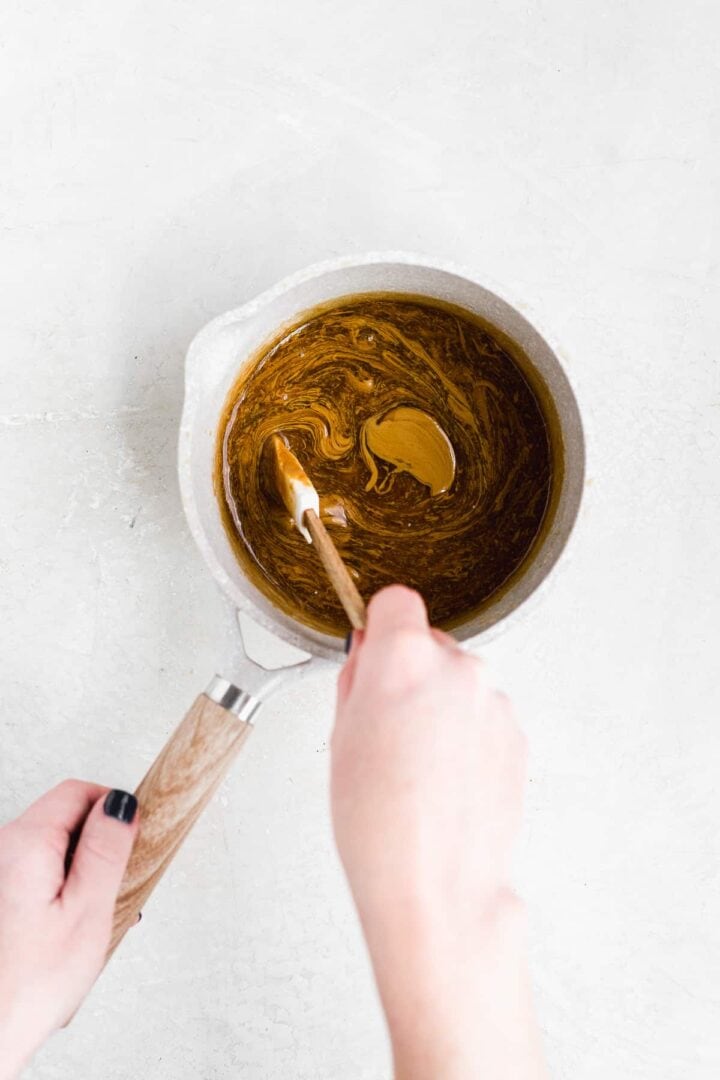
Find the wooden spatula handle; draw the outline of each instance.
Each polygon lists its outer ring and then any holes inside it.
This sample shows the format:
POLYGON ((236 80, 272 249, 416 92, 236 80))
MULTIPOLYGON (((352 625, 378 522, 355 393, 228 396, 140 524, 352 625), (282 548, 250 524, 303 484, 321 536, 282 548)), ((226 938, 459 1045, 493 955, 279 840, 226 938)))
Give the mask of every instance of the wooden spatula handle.
POLYGON ((247 694, 245 707, 237 708, 237 700, 226 699, 234 711, 210 697, 210 690, 199 696, 152 765, 136 791, 140 815, 140 828, 117 899, 108 959, 129 928, 135 924, 140 912, 188 833, 224 777, 252 728, 248 720, 258 703, 247 694))
POLYGON ((363 629, 365 625, 365 605, 347 568, 320 518, 313 510, 305 510, 304 520, 316 550, 345 611, 353 629, 363 629))

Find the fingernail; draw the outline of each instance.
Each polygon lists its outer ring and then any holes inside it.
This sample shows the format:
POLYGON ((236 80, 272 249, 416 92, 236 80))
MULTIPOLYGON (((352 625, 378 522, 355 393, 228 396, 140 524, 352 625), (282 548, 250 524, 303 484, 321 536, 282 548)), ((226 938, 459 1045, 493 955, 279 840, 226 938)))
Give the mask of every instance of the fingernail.
POLYGON ((137 799, 131 794, 117 789, 109 792, 104 802, 103 808, 106 815, 119 821, 126 824, 132 823, 137 809, 137 799))
POLYGON ((345 639, 344 648, 345 653, 348 654, 352 645, 353 633, 352 629, 347 635, 345 639))

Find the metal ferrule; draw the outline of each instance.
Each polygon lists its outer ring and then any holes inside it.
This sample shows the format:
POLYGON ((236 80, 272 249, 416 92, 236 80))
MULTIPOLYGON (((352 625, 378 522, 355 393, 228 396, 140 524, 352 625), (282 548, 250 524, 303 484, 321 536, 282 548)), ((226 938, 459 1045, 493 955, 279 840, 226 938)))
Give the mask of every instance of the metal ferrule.
POLYGON ((219 705, 232 713, 244 722, 249 722, 261 704, 260 700, 222 677, 215 675, 205 691, 206 696, 219 705))

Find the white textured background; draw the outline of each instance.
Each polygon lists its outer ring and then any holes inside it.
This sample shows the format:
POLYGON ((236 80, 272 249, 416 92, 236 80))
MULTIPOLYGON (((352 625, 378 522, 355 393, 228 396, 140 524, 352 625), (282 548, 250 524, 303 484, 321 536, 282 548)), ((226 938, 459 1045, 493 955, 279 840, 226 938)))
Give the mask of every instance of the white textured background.
MULTIPOLYGON (((720 1073, 720 734, 718 713, 720 424, 718 267, 720 132, 717 5, 711 0, 616 0, 594 5, 563 0, 403 2, 112 0, 5 0, 0 8, 0 511, 1 817, 11 817, 39 792, 68 774, 133 786, 190 700, 217 667, 231 674, 236 641, 233 618, 198 558, 184 524, 173 469, 184 349, 200 324, 308 262, 337 253, 389 248, 419 250, 466 264, 531 302, 561 343, 593 435, 585 517, 569 566, 525 624, 486 649, 495 669, 519 702, 531 743, 532 779, 519 876, 531 909, 538 999, 553 1075, 564 1080, 710 1080, 720 1073)), ((321 680, 269 707, 239 764, 71 1028, 51 1040, 29 1072, 32 1080, 213 1080, 377 1080, 390 1074, 385 1037, 359 935, 331 846, 326 800, 332 685, 321 680)))

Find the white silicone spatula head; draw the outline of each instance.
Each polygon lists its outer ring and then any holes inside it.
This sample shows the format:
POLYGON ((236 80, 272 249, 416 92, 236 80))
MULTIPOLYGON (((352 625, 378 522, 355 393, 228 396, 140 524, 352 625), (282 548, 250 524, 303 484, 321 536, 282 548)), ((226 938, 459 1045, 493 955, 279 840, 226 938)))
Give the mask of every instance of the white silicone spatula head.
POLYGON ((272 447, 274 458, 276 487, 279 495, 293 519, 296 526, 308 543, 313 541, 304 520, 305 511, 312 510, 319 517, 320 511, 318 494, 297 458, 279 435, 272 435, 272 447))

